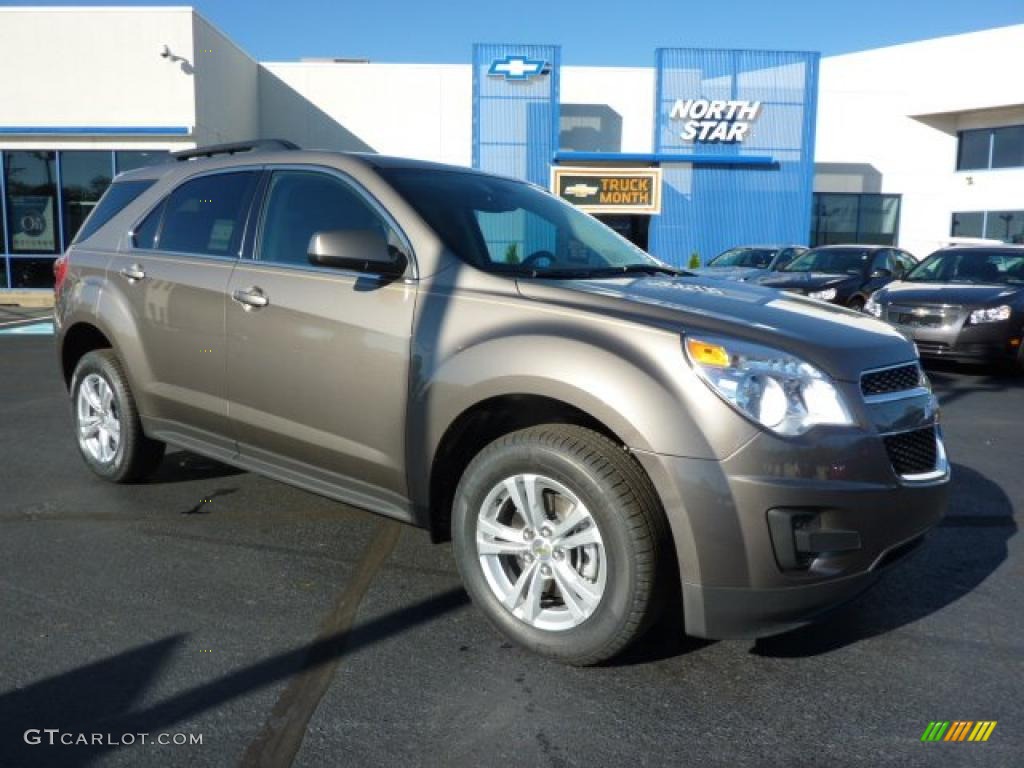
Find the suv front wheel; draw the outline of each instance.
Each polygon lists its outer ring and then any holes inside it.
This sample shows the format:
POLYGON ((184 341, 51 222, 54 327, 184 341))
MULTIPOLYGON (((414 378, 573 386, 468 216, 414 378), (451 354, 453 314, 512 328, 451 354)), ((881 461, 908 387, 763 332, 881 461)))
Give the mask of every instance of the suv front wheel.
POLYGON ((603 435, 579 426, 552 424, 506 434, 483 449, 468 466, 458 486, 452 520, 455 555, 462 578, 472 599, 504 634, 529 649, 564 662, 581 665, 600 663, 618 653, 650 626, 656 617, 659 558, 667 539, 665 518, 648 479, 627 452, 603 435))
POLYGON ((119 483, 138 481, 153 472, 161 461, 165 448, 163 443, 147 438, 143 432, 137 409, 120 362, 111 350, 103 349, 90 352, 81 358, 72 376, 71 393, 78 446, 83 458, 92 471, 104 479, 119 483))

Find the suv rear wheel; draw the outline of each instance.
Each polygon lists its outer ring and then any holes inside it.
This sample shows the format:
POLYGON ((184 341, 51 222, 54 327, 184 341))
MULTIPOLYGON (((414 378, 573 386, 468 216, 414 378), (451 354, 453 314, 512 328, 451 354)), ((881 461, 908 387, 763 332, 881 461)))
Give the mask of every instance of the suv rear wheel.
POLYGON ((97 475, 113 482, 124 483, 140 480, 153 472, 161 461, 165 448, 163 443, 149 439, 144 435, 136 407, 121 365, 112 351, 104 349, 90 352, 83 356, 76 367, 72 378, 71 391, 76 432, 79 449, 86 463, 97 475))
POLYGON ((472 461, 459 482, 453 514, 453 540, 458 567, 470 596, 501 632, 528 649, 565 662, 581 665, 595 664, 614 656, 649 627, 657 615, 656 594, 660 552, 666 541, 666 522, 649 482, 633 459, 621 448, 601 434, 580 427, 556 424, 530 428, 505 435, 484 448, 472 461))

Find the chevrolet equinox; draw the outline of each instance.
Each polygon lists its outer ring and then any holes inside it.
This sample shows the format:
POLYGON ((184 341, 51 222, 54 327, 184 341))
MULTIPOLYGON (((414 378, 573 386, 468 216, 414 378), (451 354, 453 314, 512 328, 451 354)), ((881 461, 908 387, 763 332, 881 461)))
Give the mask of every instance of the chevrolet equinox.
POLYGON ((57 341, 81 455, 94 473, 112 482, 140 481, 159 465, 166 443, 430 530, 435 541, 452 539, 457 565, 471 599, 501 632, 531 650, 573 664, 594 664, 617 654, 667 610, 682 612, 686 633, 709 638, 768 635, 794 627, 864 591, 884 568, 915 548, 944 512, 949 474, 934 398, 912 343, 888 325, 864 314, 760 286, 700 278, 655 260, 588 215, 531 184, 457 167, 373 155, 306 151, 272 140, 178 152, 174 162, 120 174, 55 268, 57 341))

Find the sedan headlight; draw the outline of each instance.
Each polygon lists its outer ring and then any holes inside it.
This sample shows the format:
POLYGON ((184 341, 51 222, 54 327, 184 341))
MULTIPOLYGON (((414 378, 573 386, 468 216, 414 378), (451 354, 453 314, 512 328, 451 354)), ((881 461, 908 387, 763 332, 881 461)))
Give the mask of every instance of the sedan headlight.
POLYGON ((974 324, 981 324, 1009 320, 1012 311, 1010 306, 1006 305, 1001 305, 996 307, 979 309, 972 311, 969 317, 969 323, 974 324))
POLYGON ((816 425, 852 425, 854 421, 839 392, 828 375, 812 365, 790 354, 757 344, 710 336, 686 337, 685 346, 688 359, 700 378, 714 391, 736 410, 774 432, 784 435, 800 435, 816 425))
POLYGON ((869 297, 864 306, 864 311, 869 314, 877 318, 881 318, 883 311, 882 307, 879 303, 875 301, 874 297, 869 297))
POLYGON ((807 295, 811 298, 827 301, 833 300, 837 294, 837 290, 834 288, 828 288, 820 291, 810 291, 807 295))

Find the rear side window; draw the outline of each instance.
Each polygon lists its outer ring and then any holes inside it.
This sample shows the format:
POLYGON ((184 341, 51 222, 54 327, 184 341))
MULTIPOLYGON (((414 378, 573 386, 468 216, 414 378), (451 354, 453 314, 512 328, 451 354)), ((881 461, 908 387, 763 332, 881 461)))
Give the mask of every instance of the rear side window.
POLYGON ((116 182, 109 187, 82 226, 74 239, 73 244, 82 242, 97 231, 112 218, 136 199, 147 189, 154 184, 154 180, 143 180, 139 181, 130 181, 116 182))
MULTIPOLYGON (((162 250, 205 255, 228 256, 238 254, 246 218, 258 176, 256 172, 240 172, 216 174, 195 179, 180 186, 162 204, 164 211, 155 246, 162 250)), ((140 244, 144 242, 140 233, 136 233, 140 244)), ((149 223, 147 218, 140 230, 149 223)))
POLYGON ((132 244, 135 248, 148 249, 152 249, 156 247, 156 238, 166 201, 165 199, 152 211, 145 218, 140 224, 136 226, 132 233, 132 244))

